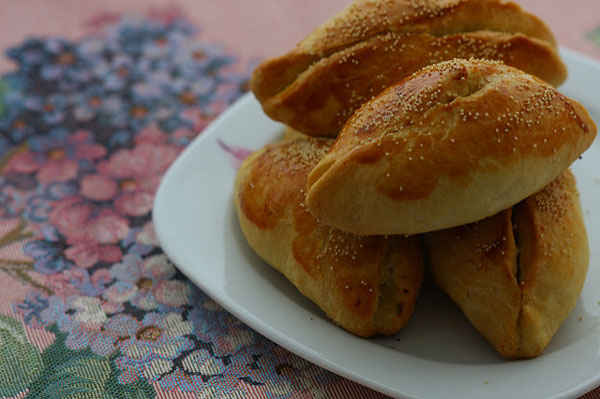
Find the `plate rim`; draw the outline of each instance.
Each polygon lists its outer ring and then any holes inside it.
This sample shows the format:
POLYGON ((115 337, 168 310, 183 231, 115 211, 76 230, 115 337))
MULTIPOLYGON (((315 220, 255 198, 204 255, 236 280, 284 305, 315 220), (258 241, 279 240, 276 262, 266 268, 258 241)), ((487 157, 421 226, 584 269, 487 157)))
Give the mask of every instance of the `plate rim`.
MULTIPOLYGON (((168 198, 168 184, 178 172, 181 166, 206 142, 219 135, 219 126, 242 108, 248 107, 248 104, 256 101, 253 94, 249 92, 240 97, 237 101, 224 111, 196 138, 186 147, 172 164, 162 178, 155 195, 152 211, 152 218, 157 239, 163 251, 182 273, 210 297, 232 314, 261 335, 312 363, 348 379, 385 394, 393 396, 401 395, 407 398, 420 398, 408 392, 401 392, 377 381, 363 376, 324 357, 313 348, 297 341, 290 343, 287 336, 283 334, 277 329, 270 326, 261 319, 242 308, 228 297, 223 298, 178 261, 179 255, 170 251, 165 230, 162 226, 164 203, 168 198)), ((600 385, 600 367, 595 375, 581 382, 577 385, 551 396, 553 398, 559 398, 576 396, 584 394, 594 389, 600 385)), ((572 58, 588 66, 600 71, 600 62, 575 50, 561 46, 560 50, 564 58, 572 58)))

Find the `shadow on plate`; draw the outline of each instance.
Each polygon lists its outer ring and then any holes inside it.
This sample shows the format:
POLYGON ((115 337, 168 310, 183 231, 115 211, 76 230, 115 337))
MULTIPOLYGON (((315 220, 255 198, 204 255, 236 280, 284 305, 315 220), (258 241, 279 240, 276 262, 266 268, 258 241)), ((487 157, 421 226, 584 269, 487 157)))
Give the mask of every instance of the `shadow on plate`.
MULTIPOLYGON (((501 359, 487 342, 475 331, 453 303, 430 281, 426 279, 412 317, 405 329, 393 336, 372 338, 368 341, 412 357, 453 364, 483 364, 498 363, 501 359)), ((290 317, 300 317, 298 321, 289 320, 294 325, 310 326, 302 315, 309 315, 311 320, 329 323, 329 327, 336 330, 333 334, 350 334, 334 325, 316 305, 305 297, 280 273, 263 261, 249 246, 239 226, 234 206, 230 204, 226 210, 224 234, 225 238, 226 287, 227 293, 241 301, 247 301, 248 287, 260 286, 276 291, 275 297, 298 309, 297 312, 290 313, 290 317), (245 273, 242 279, 240 271, 241 267, 250 268, 252 273, 245 273)))
MULTIPOLYGON (((414 312, 407 326, 394 336, 370 338, 370 342, 412 357, 450 364, 497 364, 505 361, 483 337, 475 330, 453 302, 426 275, 414 312)), ((301 294, 284 276, 261 259, 249 246, 240 228, 234 206, 231 202, 226 208, 224 235, 227 290, 229 294, 241 301, 247 300, 248 288, 257 286, 276 291, 274 295, 278 300, 287 302, 287 306, 297 307, 297 312, 290 313, 290 317, 299 317, 298 321, 290 320, 293 325, 301 325, 310 327, 307 318, 311 321, 329 323, 335 334, 350 334, 334 325, 316 305, 301 294), (251 269, 252 273, 240 273, 241 267, 251 269)), ((562 350, 593 333, 597 330, 600 318, 586 311, 580 301, 542 355, 562 350), (581 323, 579 317, 586 322, 581 323)))

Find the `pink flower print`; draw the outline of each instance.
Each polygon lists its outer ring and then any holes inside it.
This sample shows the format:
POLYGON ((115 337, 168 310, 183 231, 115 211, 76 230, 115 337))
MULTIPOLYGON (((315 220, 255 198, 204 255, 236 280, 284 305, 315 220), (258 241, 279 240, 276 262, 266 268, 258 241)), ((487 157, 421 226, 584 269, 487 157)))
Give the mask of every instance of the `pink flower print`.
MULTIPOLYGON (((130 216, 143 216, 151 210, 154 194, 162 176, 178 154, 178 149, 173 146, 143 142, 131 150, 122 149, 113 154, 109 160, 99 163, 97 170, 107 179, 112 179, 112 184, 107 181, 95 176, 96 181, 101 183, 112 196, 114 188, 118 187, 119 191, 113 201, 116 210, 123 214, 130 216)), ((91 199, 99 198, 100 192, 90 189, 93 184, 83 184, 81 194, 91 199)), ((108 198, 110 194, 106 194, 104 198, 108 198)))
POLYGON ((141 244, 155 246, 159 246, 158 240, 156 236, 152 220, 144 225, 142 229, 136 234, 136 241, 141 244))
POLYGON ((53 273, 45 276, 45 286, 51 290, 58 293, 64 297, 80 294, 78 289, 72 285, 70 276, 64 273, 53 273))
POLYGON ((114 263, 120 261, 122 258, 122 254, 119 246, 109 245, 102 246, 85 244, 80 244, 71 247, 65 250, 65 254, 66 258, 74 262, 78 266, 87 268, 93 266, 96 262, 101 261, 109 263, 114 263))
POLYGON ((169 136, 165 133, 155 124, 150 124, 138 133, 135 135, 134 142, 139 145, 143 143, 152 144, 164 144, 168 142, 169 136))
POLYGON ((76 177, 79 170, 79 160, 93 161, 102 157, 106 154, 106 149, 102 146, 92 142, 93 138, 91 132, 84 130, 79 130, 66 137, 64 143, 58 140, 46 142, 39 146, 45 151, 39 163, 39 168, 37 176, 39 181, 44 184, 55 182, 66 182, 76 177))
POLYGON ((170 24, 175 22, 184 18, 185 13, 178 6, 172 5, 156 7, 150 7, 147 13, 147 17, 153 20, 160 21, 165 24, 170 24))
POLYGON ((49 220, 66 238, 67 243, 72 245, 83 244, 87 244, 92 245, 96 244, 105 245, 117 243, 128 235, 129 231, 128 220, 120 215, 112 209, 106 208, 99 210, 93 209, 92 205, 83 198, 78 196, 74 196, 65 199, 59 200, 49 214, 49 220))
POLYGON ((102 145, 92 142, 93 136, 91 132, 86 130, 78 130, 70 135, 67 139, 66 142, 74 146, 74 154, 75 158, 85 160, 92 161, 103 157, 106 155, 107 151, 102 145))
POLYGON ((235 168, 238 170, 245 158, 249 156, 254 151, 241 147, 229 145, 224 142, 219 138, 217 141, 221 148, 231 156, 235 168))
POLYGON ((39 139, 31 143, 31 149, 15 154, 10 160, 7 166, 7 171, 27 174, 37 172, 37 178, 40 183, 45 184, 56 182, 66 182, 75 178, 79 171, 79 160, 92 161, 102 157, 106 154, 106 148, 90 141, 94 139, 89 131, 80 130, 67 137, 65 132, 61 132, 43 140, 39 139))
POLYGON ((215 353, 222 354, 233 353, 253 343, 255 338, 254 333, 246 328, 229 328, 226 334, 219 335, 214 340, 214 349, 215 353))
POLYGON ((120 14, 113 12, 101 12, 86 21, 88 22, 82 26, 87 32, 90 36, 93 34, 101 33, 106 26, 115 25, 119 22, 121 18, 120 14))
POLYGON ((40 183, 47 184, 54 182, 66 182, 76 177, 79 169, 79 166, 77 161, 73 159, 68 159, 65 149, 56 148, 46 152, 46 160, 42 162, 39 166, 37 177, 40 183))
POLYGON ((190 304, 189 296, 192 291, 186 282, 178 280, 171 280, 167 281, 162 281, 155 291, 155 296, 158 301, 166 305, 175 307, 190 304))
POLYGON ((98 210, 93 208, 91 204, 82 197, 74 196, 58 201, 49 214, 49 220, 65 238, 70 247, 65 250, 65 256, 79 267, 91 267, 99 261, 111 263, 118 262, 122 257, 121 249, 116 245, 129 234, 129 221, 114 210, 107 208, 98 210))
POLYGON ((118 191, 118 187, 116 182, 105 175, 97 174, 90 174, 83 177, 80 183, 80 193, 85 197, 95 201, 104 201, 109 200, 115 197, 118 191))
POLYGON ((187 120, 192 126, 192 131, 196 134, 201 133, 215 118, 217 114, 218 116, 218 111, 214 113, 208 113, 201 109, 195 108, 190 108, 183 111, 182 114, 183 118, 187 120))
POLYGON ((6 166, 4 170, 7 172, 23 173, 26 174, 34 172, 38 170, 39 166, 35 160, 35 157, 33 153, 29 151, 25 151, 16 154, 11 157, 6 166))
POLYGON ((198 135, 199 131, 195 131, 186 127, 182 127, 174 131, 171 135, 172 140, 175 144, 184 146, 188 144, 194 138, 198 135))

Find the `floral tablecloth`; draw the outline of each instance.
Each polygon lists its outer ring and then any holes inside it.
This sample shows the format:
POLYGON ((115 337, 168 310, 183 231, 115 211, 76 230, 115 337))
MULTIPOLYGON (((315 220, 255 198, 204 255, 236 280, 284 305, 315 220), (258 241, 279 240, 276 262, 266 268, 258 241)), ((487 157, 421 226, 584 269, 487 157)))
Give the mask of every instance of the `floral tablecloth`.
MULTIPOLYGON (((383 398, 384 396, 309 363, 264 338, 232 316, 181 275, 162 252, 154 234, 151 216, 153 197, 161 178, 174 159, 215 117, 247 90, 247 79, 257 60, 291 45, 285 33, 278 43, 262 48, 247 35, 234 41, 223 26, 202 32, 202 24, 209 16, 198 16, 197 7, 235 7, 230 1, 210 1, 200 6, 184 1, 182 7, 146 10, 146 4, 136 0, 128 11, 120 9, 111 2, 90 2, 90 9, 114 6, 119 12, 102 12, 84 20, 81 2, 38 3, 25 1, 16 10, 0 4, 8 36, 20 38, 16 43, 0 42, 6 54, 0 86, 0 398, 383 398), (47 7, 50 16, 63 7, 62 21, 51 21, 37 29, 25 13, 36 7, 47 7), (69 40, 55 33, 63 26, 69 40)), ((274 7, 262 1, 235 11, 235 18, 254 21, 267 13, 271 19, 295 13, 302 23, 289 27, 293 34, 305 33, 344 4, 341 0, 311 11, 284 2, 274 7)), ((595 12, 596 23, 590 30, 580 23, 577 38, 563 36, 594 57, 600 55, 600 12, 595 12)), ((587 399, 600 397, 600 389, 586 395, 587 399)), ((231 15, 220 13, 218 21, 232 20, 231 15)), ((600 10, 593 0, 581 2, 600 10)))

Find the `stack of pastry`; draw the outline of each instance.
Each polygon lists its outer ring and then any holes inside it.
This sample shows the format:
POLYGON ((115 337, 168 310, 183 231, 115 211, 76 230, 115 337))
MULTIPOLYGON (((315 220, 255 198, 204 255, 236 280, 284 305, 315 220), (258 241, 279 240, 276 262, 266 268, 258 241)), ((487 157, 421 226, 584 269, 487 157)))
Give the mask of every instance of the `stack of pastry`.
POLYGON ((583 107, 552 88, 564 80, 567 72, 558 55, 552 34, 540 20, 522 10, 516 4, 497 0, 358 0, 313 32, 288 54, 263 62, 253 74, 252 89, 268 115, 306 134, 266 146, 249 157, 241 167, 235 184, 235 202, 241 227, 251 247, 344 329, 361 336, 396 333, 408 322, 415 304, 427 263, 431 276, 502 356, 510 358, 533 357, 542 351, 576 303, 588 268, 588 244, 574 178, 568 168, 593 142, 597 129, 583 107))

